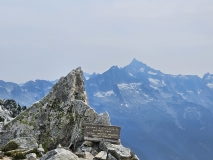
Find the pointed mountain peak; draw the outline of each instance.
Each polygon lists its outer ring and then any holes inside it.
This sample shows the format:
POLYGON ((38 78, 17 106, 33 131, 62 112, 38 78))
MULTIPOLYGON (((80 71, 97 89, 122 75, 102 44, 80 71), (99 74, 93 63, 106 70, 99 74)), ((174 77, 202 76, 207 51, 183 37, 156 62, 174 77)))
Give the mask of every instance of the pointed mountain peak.
POLYGON ((78 97, 79 100, 79 98, 87 104, 88 104, 87 96, 86 93, 84 85, 83 72, 79 66, 77 69, 73 70, 65 77, 60 78, 58 82, 54 85, 52 90, 51 91, 45 98, 48 97, 48 99, 51 97, 58 98, 56 99, 61 99, 65 101, 65 100, 69 99, 73 101, 78 97))
POLYGON ((213 78, 213 74, 210 74, 209 72, 205 74, 204 75, 202 79, 212 79, 213 78))
POLYGON ((141 62, 139 61, 135 58, 134 58, 131 63, 136 63, 141 62))
POLYGON ((141 62, 134 58, 129 65, 130 66, 135 67, 133 68, 137 67, 135 68, 142 67, 149 67, 147 65, 141 62))

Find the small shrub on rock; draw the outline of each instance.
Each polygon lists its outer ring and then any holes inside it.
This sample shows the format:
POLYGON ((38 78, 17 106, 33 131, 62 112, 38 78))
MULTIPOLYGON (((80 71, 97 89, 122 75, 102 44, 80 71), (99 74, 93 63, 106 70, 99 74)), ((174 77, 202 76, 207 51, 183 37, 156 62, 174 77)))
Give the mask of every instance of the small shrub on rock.
POLYGON ((41 153, 36 149, 38 148, 34 148, 32 152, 30 153, 35 153, 37 157, 42 157, 41 153))
POLYGON ((13 156, 12 156, 14 160, 17 160, 26 159, 26 155, 21 152, 16 152, 16 154, 15 152, 13 156))
POLYGON ((17 160, 26 159, 26 155, 24 153, 20 152, 6 152, 5 155, 9 157, 12 157, 13 160, 17 160))
POLYGON ((2 151, 5 152, 17 149, 19 146, 18 144, 13 141, 11 141, 3 147, 2 151))

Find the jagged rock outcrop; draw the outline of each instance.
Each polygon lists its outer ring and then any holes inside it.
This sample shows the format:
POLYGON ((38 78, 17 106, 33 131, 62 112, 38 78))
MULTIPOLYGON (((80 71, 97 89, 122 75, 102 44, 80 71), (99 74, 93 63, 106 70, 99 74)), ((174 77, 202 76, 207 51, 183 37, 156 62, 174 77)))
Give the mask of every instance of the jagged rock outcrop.
POLYGON ((23 111, 26 110, 26 106, 22 106, 16 102, 16 101, 12 99, 8 99, 2 100, 0 98, 0 105, 7 109, 9 112, 10 110, 11 117, 14 118, 18 115, 23 111))
POLYGON ((82 70, 79 68, 69 73, 66 77, 62 77, 55 85, 49 94, 29 108, 22 113, 9 123, 3 127, 4 133, 0 133, 1 140, 0 144, 0 148, 12 139, 19 137, 34 137, 39 143, 43 144, 44 149, 47 150, 55 148, 59 142, 64 146, 69 146, 73 149, 78 148, 79 142, 83 141, 82 131, 85 123, 109 124, 109 117, 107 118, 106 114, 98 115, 93 109, 88 106, 87 96, 85 91, 82 70))
MULTIPOLYGON (((83 74, 82 69, 78 68, 70 72, 66 77, 62 77, 55 85, 52 89, 49 94, 39 101, 23 112, 10 122, 3 126, 4 132, 0 132, 0 150, 4 146, 10 141, 17 142, 20 149, 20 146, 27 146, 26 138, 30 138, 34 139, 38 142, 32 145, 42 144, 45 151, 50 151, 46 153, 51 155, 44 155, 41 159, 48 159, 49 156, 52 155, 52 159, 58 159, 53 157, 61 156, 61 152, 66 158, 66 154, 70 154, 68 148, 74 152, 81 152, 83 156, 82 158, 89 157, 92 155, 95 157, 101 150, 98 143, 84 142, 83 135, 84 125, 87 123, 110 125, 110 120, 109 116, 107 112, 99 115, 88 105, 87 96, 85 91, 83 78, 83 74), (59 145, 67 147, 65 151, 59 147, 55 149, 59 145), (23 141, 24 145, 19 143, 23 141), (85 156, 85 152, 87 153, 85 156)), ((39 148, 35 147, 39 152, 39 148)), ((77 153, 73 158, 77 157, 77 153)), ((24 154, 29 152, 25 151, 24 154)))
POLYGON ((4 125, 10 121, 18 115, 27 108, 24 105, 23 107, 18 104, 13 100, 12 99, 2 100, 0 98, 0 133, 3 126, 4 125))
POLYGON ((1 122, 0 128, 2 128, 4 123, 13 119, 10 111, 7 110, 4 106, 0 105, 0 124, 1 122))

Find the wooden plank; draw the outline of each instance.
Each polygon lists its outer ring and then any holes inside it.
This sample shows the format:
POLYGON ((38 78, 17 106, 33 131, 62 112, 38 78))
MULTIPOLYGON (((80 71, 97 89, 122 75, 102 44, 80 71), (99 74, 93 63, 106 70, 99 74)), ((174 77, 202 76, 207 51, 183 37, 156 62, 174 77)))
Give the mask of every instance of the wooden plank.
POLYGON ((87 141, 97 142, 104 141, 109 142, 115 144, 120 145, 120 139, 116 140, 112 139, 108 139, 98 138, 84 137, 84 140, 87 141))
POLYGON ((97 141, 99 141, 103 139, 115 140, 116 143, 120 138, 120 133, 121 127, 115 126, 110 126, 95 124, 85 124, 84 129, 84 137, 91 139, 93 139, 97 141))

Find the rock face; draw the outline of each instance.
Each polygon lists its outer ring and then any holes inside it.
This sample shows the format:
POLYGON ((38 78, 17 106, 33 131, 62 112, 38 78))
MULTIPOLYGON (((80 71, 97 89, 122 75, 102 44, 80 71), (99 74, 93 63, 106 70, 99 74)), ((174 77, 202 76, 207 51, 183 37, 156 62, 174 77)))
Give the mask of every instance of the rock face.
POLYGON ((42 144, 43 148, 47 151, 55 148, 59 143, 63 146, 67 146, 74 151, 82 144, 83 140, 83 128, 85 123, 90 123, 99 124, 110 125, 109 115, 106 113, 99 115, 90 107, 88 105, 87 96, 85 91, 83 78, 83 74, 82 69, 78 68, 70 72, 66 77, 62 77, 55 85, 52 89, 49 94, 16 117, 16 118, 7 124, 3 126, 4 132, 0 132, 0 148, 13 139, 21 137, 34 137, 38 143, 38 144, 42 144))
MULTIPOLYGON (((12 140, 14 142, 17 144, 18 144, 18 149, 24 149, 28 150, 31 149, 38 148, 38 145, 36 139, 32 137, 19 137, 12 140)), ((7 142, 10 143, 11 141, 7 142)))
POLYGON ((8 121, 12 120, 13 119, 10 111, 7 110, 4 106, 0 105, 0 129, 4 126, 2 125, 8 121))
POLYGON ((7 109, 10 113, 11 117, 13 117, 13 118, 20 114, 20 113, 26 109, 26 106, 22 106, 18 104, 15 100, 11 99, 1 100, 0 98, 0 105, 7 109))
POLYGON ((18 104, 13 100, 10 99, 6 100, 1 100, 0 98, 0 131, 4 124, 5 124, 10 121, 18 115, 23 111, 27 108, 25 106, 23 107, 18 104))

